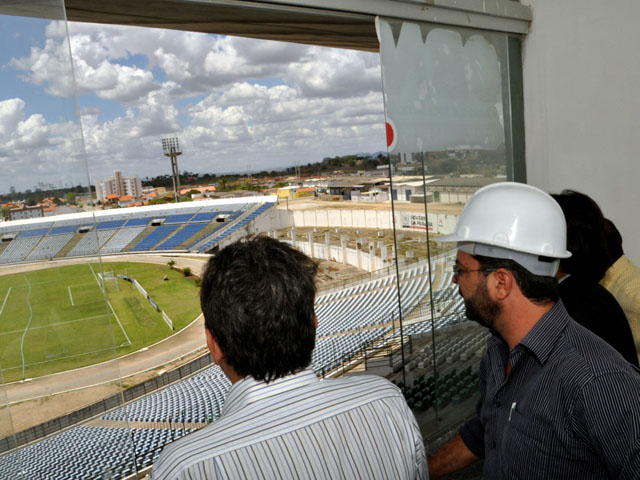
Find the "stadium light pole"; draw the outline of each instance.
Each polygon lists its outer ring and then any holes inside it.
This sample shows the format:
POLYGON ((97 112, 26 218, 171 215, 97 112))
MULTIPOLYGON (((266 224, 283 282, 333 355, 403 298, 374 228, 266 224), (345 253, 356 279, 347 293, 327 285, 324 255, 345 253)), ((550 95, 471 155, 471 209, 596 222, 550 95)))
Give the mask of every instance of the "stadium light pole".
POLYGON ((182 154, 179 145, 178 137, 171 137, 162 139, 163 154, 171 159, 174 193, 176 202, 177 204, 179 201, 179 192, 180 188, 179 177, 179 172, 178 168, 177 157, 182 154))

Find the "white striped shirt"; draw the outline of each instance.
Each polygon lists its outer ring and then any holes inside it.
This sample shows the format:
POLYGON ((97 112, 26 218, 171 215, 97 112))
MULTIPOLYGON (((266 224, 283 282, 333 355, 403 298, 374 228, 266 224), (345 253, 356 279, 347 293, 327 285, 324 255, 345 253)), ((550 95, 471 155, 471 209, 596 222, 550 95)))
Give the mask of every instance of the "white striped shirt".
POLYGON ((166 447, 153 467, 152 480, 237 478, 294 479, 426 479, 428 475, 423 441, 416 421, 398 388, 383 378, 368 376, 319 380, 310 369, 266 384, 248 377, 233 385, 226 400, 220 420, 166 447))

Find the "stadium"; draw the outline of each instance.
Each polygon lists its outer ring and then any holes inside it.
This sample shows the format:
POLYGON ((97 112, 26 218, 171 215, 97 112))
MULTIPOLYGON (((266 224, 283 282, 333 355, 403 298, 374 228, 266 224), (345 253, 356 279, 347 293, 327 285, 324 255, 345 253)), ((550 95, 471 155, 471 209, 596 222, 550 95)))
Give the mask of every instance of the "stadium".
MULTIPOLYGON (((202 332, 195 284, 180 291, 175 284, 184 277, 164 264, 173 258, 178 265, 189 259, 197 272, 209 253, 243 237, 280 232, 284 242, 296 237, 292 211, 279 209, 274 197, 244 198, 95 212, 95 218, 84 214, 63 215, 45 220, 12 221, 1 229, 3 248, 0 258, 4 270, 21 274, 2 274, 3 312, 3 335, 9 348, 3 349, 3 373, 10 405, 34 397, 80 390, 110 376, 116 367, 123 381, 131 377, 122 359, 132 355, 156 358, 148 370, 165 369, 171 361, 199 353, 196 358, 145 382, 124 390, 125 405, 118 394, 26 429, 3 440, 6 451, 12 440, 29 446, 3 457, 3 475, 13 475, 14 455, 41 457, 43 451, 71 448, 79 462, 70 464, 67 456, 50 455, 52 463, 36 462, 26 473, 37 476, 54 470, 62 475, 95 476, 107 471, 117 479, 148 468, 166 443, 217 419, 229 384, 219 368, 211 365, 199 335, 191 342, 182 341, 170 349, 170 357, 155 353, 165 351, 175 331, 184 336, 189 329, 202 332), (121 460, 127 444, 119 441, 131 434, 127 427, 135 426, 136 464, 121 460), (120 449, 94 463, 85 459, 115 440, 120 449), (51 335, 64 339, 59 354, 52 354, 53 347, 33 334, 51 335), (137 306, 129 320, 118 303, 137 306), (156 267, 156 271, 145 271, 140 260, 156 267), (130 288, 123 301, 117 297, 126 287, 130 288), (32 314, 18 310, 25 302, 32 314), (99 252, 102 264, 93 263, 99 252), (174 298, 183 298, 178 309, 174 298), (55 387, 46 384, 54 376, 55 387), (29 289, 30 297, 19 291, 29 289), (175 278, 165 278, 169 271, 175 278), (29 317, 25 326, 20 320, 29 317)), ((472 364, 486 334, 465 322, 461 301, 451 280, 451 252, 427 260, 409 257, 397 276, 391 267, 381 268, 321 288, 315 304, 320 326, 311 366, 320 377, 376 371, 392 376, 401 387, 407 377, 398 373, 405 346, 411 376, 422 380, 406 392, 417 412, 446 411, 447 404, 469 406, 477 385, 472 364), (436 384, 430 336, 432 325, 445 332, 456 326, 456 340, 441 341, 437 347, 442 369, 436 384), (429 305, 431 297, 438 313, 432 323, 429 305), (447 388, 447 394, 434 400, 436 388, 447 388), (398 304, 398 287, 403 294, 398 304)), ((341 250, 340 242, 317 244, 310 230, 305 241, 295 239, 296 245, 322 259, 372 266, 383 260, 373 247, 366 253, 346 247, 344 260, 330 248, 341 250)), ((136 358, 132 369, 141 371, 145 360, 136 358)), ((348 220, 336 227, 342 232, 349 232, 348 220)), ((360 235, 371 229, 360 228, 360 235)))
MULTIPOLYGON (((620 57, 636 55, 621 26, 640 15, 636 4, 616 7, 502 0, 483 6, 444 0, 423 5, 409 0, 359 0, 339 6, 336 2, 147 1, 128 6, 85 0, 0 4, 0 32, 4 42, 0 82, 7 93, 0 97, 0 163, 6 171, 0 190, 12 219, 0 224, 0 479, 145 479, 165 445, 217 421, 231 383, 207 352, 199 300, 200 273, 209 258, 236 240, 263 234, 287 242, 319 261, 316 343, 310 366, 319 378, 372 374, 386 377, 399 387, 418 421, 428 454, 446 442, 474 411, 479 391, 478 367, 490 332, 466 318, 463 301, 453 280, 454 245, 437 246, 433 238, 451 232, 466 201, 482 186, 505 180, 532 184, 552 193, 570 187, 590 193, 621 229, 629 257, 639 264, 636 180, 639 173, 633 131, 639 120, 632 101, 638 70, 620 57), (224 166, 214 184, 189 186, 189 201, 152 204, 133 192, 135 181, 109 195, 112 169, 146 169, 161 180, 169 161, 159 170, 155 156, 171 157, 174 176, 147 195, 178 197, 192 172, 179 173, 175 160, 183 152, 164 148, 175 135, 188 139, 183 159, 203 170, 216 163, 224 166), (331 162, 341 151, 360 151, 381 138, 384 155, 363 154, 338 165, 331 162), (46 205, 28 201, 43 192, 56 192, 57 214, 45 214, 46 205), (115 40, 98 53, 89 41, 110 36, 115 40), (594 58, 620 79, 593 72, 594 58), (593 18, 613 18, 600 30, 591 28, 593 18), (291 64, 286 71, 273 67, 279 54, 291 64), (76 195, 86 197, 83 211, 71 202, 76 195), (237 173, 238 191, 225 187, 237 173), (220 44, 207 44, 208 33, 218 35, 220 44), (599 103, 595 116, 584 98, 599 103), (354 93, 358 81, 366 85, 364 94, 354 93), (619 55, 611 56, 604 43, 615 46, 619 55), (200 70, 188 63, 199 54, 200 70), (566 42, 568 31, 581 42, 566 42), (255 145, 237 143, 250 136, 255 145), (323 161, 313 165, 315 150, 323 161)), ((452 478, 481 478, 476 466, 452 478)))

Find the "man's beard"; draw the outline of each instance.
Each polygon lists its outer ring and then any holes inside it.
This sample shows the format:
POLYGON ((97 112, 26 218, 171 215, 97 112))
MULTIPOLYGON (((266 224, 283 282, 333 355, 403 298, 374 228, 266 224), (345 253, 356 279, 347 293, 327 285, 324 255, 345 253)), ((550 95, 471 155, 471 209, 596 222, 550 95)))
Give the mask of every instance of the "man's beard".
POLYGON ((490 298, 487 286, 487 278, 484 276, 482 281, 478 286, 473 294, 468 298, 463 300, 466 308, 466 317, 486 327, 493 329, 495 320, 501 311, 501 305, 490 298))

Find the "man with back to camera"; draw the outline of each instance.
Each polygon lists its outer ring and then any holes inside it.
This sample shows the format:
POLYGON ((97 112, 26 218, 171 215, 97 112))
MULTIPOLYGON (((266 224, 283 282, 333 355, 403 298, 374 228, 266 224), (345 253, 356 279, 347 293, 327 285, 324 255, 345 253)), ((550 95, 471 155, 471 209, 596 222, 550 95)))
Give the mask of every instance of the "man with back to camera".
POLYGON ((562 209, 549 195, 534 187, 515 183, 498 183, 479 189, 463 209, 454 233, 437 240, 457 242, 458 248, 453 277, 465 302, 467 317, 489 327, 492 333, 480 369, 480 395, 476 416, 466 423, 451 441, 429 458, 429 473, 435 478, 484 458, 483 479, 640 479, 640 378, 640 373, 604 341, 572 320, 559 300, 555 276, 560 259, 571 256, 566 250, 566 227, 562 209))
POLYGON ((309 367, 314 346, 317 323, 314 312, 316 264, 307 256, 282 242, 266 237, 258 237, 253 240, 231 244, 209 260, 201 285, 201 305, 205 320, 207 345, 214 360, 223 370, 232 383, 219 420, 164 449, 153 468, 153 480, 178 479, 243 479, 247 478, 300 479, 312 478, 325 479, 416 479, 428 478, 423 441, 416 421, 399 390, 384 378, 369 376, 320 380, 309 367))

